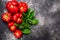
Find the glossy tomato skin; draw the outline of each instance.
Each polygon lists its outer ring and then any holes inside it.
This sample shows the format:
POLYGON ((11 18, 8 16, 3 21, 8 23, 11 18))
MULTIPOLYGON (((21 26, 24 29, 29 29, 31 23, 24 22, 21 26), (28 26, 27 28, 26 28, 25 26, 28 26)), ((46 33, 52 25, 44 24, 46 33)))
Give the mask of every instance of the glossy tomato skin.
POLYGON ((12 26, 9 27, 9 28, 11 32, 15 32, 17 29, 18 28, 14 25, 12 26))
POLYGON ((17 20, 17 16, 15 15, 14 14, 12 18, 15 23, 17 20))
MULTIPOLYGON (((16 1, 8 1, 6 6, 6 8, 8 4, 11 5, 11 4, 15 6, 18 6, 18 2, 16 1)), ((9 6, 8 5, 8 7, 9 7, 9 6)))
POLYGON ((18 24, 22 23, 22 13, 17 13, 15 14, 14 14, 13 18, 12 18, 14 22, 18 23, 18 24))
POLYGON ((17 1, 13 1, 12 3, 14 6, 18 6, 18 2, 17 1))
POLYGON ((15 23, 21 24, 22 23, 22 19, 21 18, 17 18, 17 22, 15 23))
POLYGON ((18 6, 20 10, 20 12, 26 12, 28 8, 28 5, 24 2, 20 2, 18 6))
POLYGON ((16 13, 15 16, 18 17, 19 17, 19 13, 16 13))
POLYGON ((17 12, 18 12, 18 8, 17 5, 18 7, 18 2, 16 1, 11 1, 7 2, 6 6, 7 10, 13 14, 17 12))
POLYGON ((19 17, 22 18, 22 13, 19 13, 19 17))
POLYGON ((21 30, 17 30, 14 32, 14 36, 17 38, 21 38, 22 37, 22 33, 21 30))
POLYGON ((6 22, 9 22, 13 19, 11 19, 12 15, 8 12, 6 12, 2 14, 2 20, 6 22))
POLYGON ((8 27, 14 26, 14 22, 9 22, 8 25, 8 27))
POLYGON ((18 7, 16 6, 11 5, 9 9, 7 10, 13 14, 17 12, 18 12, 18 7))
POLYGON ((22 13, 21 12, 19 13, 14 14, 18 17, 22 18, 22 13))

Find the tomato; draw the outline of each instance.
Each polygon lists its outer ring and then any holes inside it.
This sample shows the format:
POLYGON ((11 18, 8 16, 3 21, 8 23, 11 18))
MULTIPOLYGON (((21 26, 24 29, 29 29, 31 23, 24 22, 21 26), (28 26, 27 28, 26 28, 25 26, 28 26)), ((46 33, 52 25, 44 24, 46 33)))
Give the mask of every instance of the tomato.
POLYGON ((9 22, 8 25, 10 27, 14 25, 14 22, 9 22))
POLYGON ((11 32, 15 32, 17 28, 14 24, 13 26, 9 26, 11 27, 9 28, 11 32))
POLYGON ((22 13, 17 13, 15 14, 14 14, 13 18, 12 18, 14 22, 19 23, 17 24, 22 23, 22 13))
POLYGON ((11 20, 12 15, 8 12, 6 12, 2 14, 2 20, 6 22, 10 22, 11 20))
POLYGON ((17 38, 21 38, 22 37, 22 33, 21 30, 17 30, 14 32, 14 36, 17 38))
POLYGON ((14 32, 14 30, 15 32, 17 28, 14 24, 14 22, 9 22, 8 24, 10 31, 14 32))
POLYGON ((24 2, 20 2, 18 6, 20 10, 20 12, 26 12, 28 8, 27 4, 24 2))
POLYGON ((16 1, 9 1, 8 3, 7 1, 6 7, 8 11, 14 14, 14 13, 18 12, 18 2, 16 1))

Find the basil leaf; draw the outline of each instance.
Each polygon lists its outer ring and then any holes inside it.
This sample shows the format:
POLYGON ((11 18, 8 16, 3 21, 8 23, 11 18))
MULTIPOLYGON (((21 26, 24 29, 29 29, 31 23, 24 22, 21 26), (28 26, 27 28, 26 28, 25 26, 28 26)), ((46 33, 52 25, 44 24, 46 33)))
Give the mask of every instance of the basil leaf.
POLYGON ((28 19, 30 17, 32 10, 29 8, 26 14, 26 19, 28 19))
POLYGON ((29 23, 33 25, 34 25, 38 24, 38 20, 36 19, 30 20, 32 19, 28 19, 28 23, 29 23))
POLYGON ((29 20, 30 18, 31 20, 34 16, 34 12, 33 10, 30 14, 29 20))
POLYGON ((26 13, 26 17, 28 15, 31 10, 29 7, 26 13))
POLYGON ((22 33, 26 35, 31 33, 31 30, 29 29, 25 29, 21 31, 24 32, 22 33))

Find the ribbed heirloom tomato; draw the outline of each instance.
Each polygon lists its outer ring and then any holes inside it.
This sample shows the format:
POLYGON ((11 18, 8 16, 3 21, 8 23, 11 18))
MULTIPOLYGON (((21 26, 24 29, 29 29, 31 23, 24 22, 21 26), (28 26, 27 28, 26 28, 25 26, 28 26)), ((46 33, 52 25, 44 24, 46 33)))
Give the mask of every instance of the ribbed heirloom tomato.
POLYGON ((18 24, 22 23, 22 13, 17 13, 15 14, 14 14, 13 18, 12 18, 14 22, 18 23, 18 24))
POLYGON ((8 12, 6 12, 2 14, 2 20, 6 22, 10 22, 11 20, 12 15, 8 12))
POLYGON ((20 2, 18 6, 21 13, 22 12, 26 12, 28 8, 27 4, 24 2, 20 2))
POLYGON ((18 12, 18 2, 16 1, 9 1, 8 3, 7 1, 6 7, 8 11, 14 14, 14 13, 18 12))
POLYGON ((21 38, 22 37, 22 33, 21 30, 17 30, 14 32, 14 36, 17 38, 21 38))

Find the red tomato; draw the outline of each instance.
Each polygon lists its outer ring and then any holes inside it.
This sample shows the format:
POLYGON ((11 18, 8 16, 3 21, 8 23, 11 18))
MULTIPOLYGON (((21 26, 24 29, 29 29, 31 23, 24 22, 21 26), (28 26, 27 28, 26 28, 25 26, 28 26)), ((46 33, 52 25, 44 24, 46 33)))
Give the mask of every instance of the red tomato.
POLYGON ((19 23, 17 24, 22 23, 22 13, 17 13, 15 14, 14 14, 13 18, 12 18, 14 22, 19 23))
POLYGON ((26 12, 28 8, 27 4, 24 2, 20 2, 18 6, 20 10, 20 12, 26 12))
POLYGON ((2 15, 2 20, 6 22, 10 22, 11 20, 12 15, 10 13, 6 12, 3 14, 2 15))
POLYGON ((22 36, 22 32, 20 30, 16 30, 14 33, 14 36, 17 38, 21 38, 22 36))
POLYGON ((6 7, 9 12, 14 13, 18 12, 18 2, 16 1, 9 1, 8 3, 7 1, 6 7))
POLYGON ((10 27, 14 25, 14 22, 9 22, 8 25, 10 27))
POLYGON ((14 24, 13 26, 9 26, 11 27, 9 28, 11 32, 17 31, 16 30, 17 28, 14 24))

